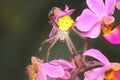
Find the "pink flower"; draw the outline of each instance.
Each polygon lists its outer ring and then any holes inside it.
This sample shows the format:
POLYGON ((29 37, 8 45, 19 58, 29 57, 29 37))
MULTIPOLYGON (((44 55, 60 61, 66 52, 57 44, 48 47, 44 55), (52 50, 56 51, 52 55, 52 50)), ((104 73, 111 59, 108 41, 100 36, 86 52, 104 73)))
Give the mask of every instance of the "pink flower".
MULTIPOLYGON (((62 59, 57 59, 59 60, 53 60, 47 63, 45 63, 42 65, 43 66, 39 68, 38 73, 38 80, 44 80, 40 78, 42 77, 41 73, 43 72, 48 76, 48 80, 58 80, 56 79, 65 80, 69 80, 71 77, 72 72, 73 72, 76 67, 67 61, 62 59)), ((78 80, 77 77, 76 80, 78 80)))
MULTIPOLYGON (((66 5, 65 4, 65 9, 63 10, 59 9, 61 8, 55 7, 52 9, 53 13, 52 19, 57 23, 58 23, 58 19, 63 16, 67 15, 71 15, 74 11, 74 9, 70 9, 69 11, 69 7, 66 5)), ((50 31, 49 37, 50 37, 54 36, 57 32, 57 28, 55 27, 58 27, 54 24, 52 24, 53 26, 51 32, 50 31)))
POLYGON ((120 31, 119 27, 112 31, 113 30, 111 30, 114 23, 114 17, 112 16, 114 12, 116 1, 117 0, 105 0, 105 5, 103 0, 86 0, 87 4, 89 8, 88 10, 88 8, 84 9, 81 15, 77 17, 76 21, 76 25, 75 23, 77 29, 81 31, 81 35, 85 37, 96 38, 100 35, 101 31, 101 29, 102 27, 103 35, 106 35, 104 31, 105 30, 109 30, 109 24, 111 28, 110 31, 106 34, 109 34, 109 39, 107 35, 107 39, 106 36, 104 36, 110 43, 115 44, 120 44, 120 35, 119 37, 120 33, 117 31, 120 31), (115 40, 110 39, 110 38, 114 38, 118 40, 117 41, 116 43, 115 40), (114 35, 119 35, 117 36, 112 36, 114 35))
POLYGON ((86 71, 84 75, 85 76, 84 80, 120 80, 120 64, 118 63, 110 63, 108 59, 98 50, 94 49, 91 49, 86 51, 82 54, 84 55, 92 57, 96 59, 102 63, 103 63, 103 66, 101 67, 95 68, 91 70, 86 71))
MULTIPOLYGON (((47 63, 44 63, 42 59, 41 61, 39 58, 33 56, 31 59, 32 64, 27 66, 26 69, 28 70, 26 71, 29 77, 29 80, 58 80, 56 79, 64 80, 68 80, 70 79, 73 72, 75 71, 76 67, 76 66, 71 64, 71 63, 66 60, 63 59, 53 60, 47 63)), ((77 78, 77 76, 75 80, 80 80, 77 78)))

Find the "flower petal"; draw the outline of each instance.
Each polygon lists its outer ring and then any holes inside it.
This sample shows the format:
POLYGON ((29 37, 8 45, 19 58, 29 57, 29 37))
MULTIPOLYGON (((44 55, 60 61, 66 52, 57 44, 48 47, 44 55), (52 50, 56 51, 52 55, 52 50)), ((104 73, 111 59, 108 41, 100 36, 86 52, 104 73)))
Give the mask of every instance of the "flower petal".
POLYGON ((75 26, 76 26, 77 29, 81 31, 89 31, 96 23, 97 22, 101 21, 100 20, 99 17, 96 16, 93 12, 88 9, 84 9, 84 10, 81 15, 77 17, 75 26))
POLYGON ((53 9, 54 14, 56 17, 61 16, 67 14, 59 8, 58 7, 54 7, 54 11, 53 9))
POLYGON ((78 76, 74 79, 76 80, 80 80, 78 76))
POLYGON ((41 64, 39 63, 40 59, 34 56, 32 56, 31 59, 32 64, 41 64))
POLYGON ((69 80, 71 76, 70 72, 66 71, 65 70, 65 75, 62 77, 60 78, 64 80, 69 80))
POLYGON ((109 66, 110 64, 109 60, 98 50, 96 49, 90 49, 86 51, 82 54, 85 55, 90 56, 98 60, 104 64, 104 65, 109 66))
POLYGON ((114 12, 115 8, 116 0, 105 0, 106 12, 108 15, 112 15, 114 12))
POLYGON ((85 72, 84 77, 85 75, 85 79, 83 80, 104 80, 104 76, 106 69, 107 71, 106 67, 101 67, 99 68, 95 68, 91 70, 85 72))
POLYGON ((76 10, 74 9, 70 9, 70 11, 68 5, 65 5, 65 10, 64 10, 67 14, 68 15, 72 15, 72 13, 76 10))
POLYGON ((36 80, 48 80, 47 77, 46 73, 41 69, 41 67, 40 65, 38 72, 38 79, 36 80))
POLYGON ((43 64, 42 69, 49 77, 56 78, 63 77, 65 74, 64 70, 61 65, 48 63, 44 63, 46 64, 43 64))
POLYGON ((53 64, 57 64, 61 65, 63 69, 71 69, 76 67, 74 66, 69 62, 68 61, 63 59, 58 59, 60 60, 54 60, 49 63, 53 64))
POLYGON ((109 42, 112 44, 120 44, 120 25, 118 26, 109 33, 107 34, 103 34, 104 38, 109 42))
POLYGON ((104 80, 105 73, 101 73, 97 78, 96 80, 104 80))
POLYGON ((76 9, 71 9, 66 12, 67 14, 65 15, 72 15, 75 10, 76 9))
POLYGON ((113 16, 104 16, 103 15, 102 20, 105 24, 109 24, 114 23, 115 19, 113 16))
POLYGON ((74 11, 74 9, 70 9, 69 11, 69 7, 66 5, 65 7, 65 11, 64 11, 57 7, 56 6, 54 10, 54 14, 56 17, 60 17, 66 15, 71 15, 74 11))
POLYGON ((69 9, 68 5, 65 5, 65 10, 63 11, 68 11, 69 9))
POLYGON ((56 80, 58 79, 54 78, 48 77, 48 80, 56 80))
POLYGON ((81 32, 80 34, 82 35, 80 36, 92 38, 96 38, 100 35, 101 29, 101 24, 99 23, 95 25, 90 31, 86 32, 81 32))
POLYGON ((29 75, 29 71, 31 67, 30 63, 29 65, 26 66, 26 71, 24 72, 28 75, 29 75))
POLYGON ((119 71, 120 69, 120 63, 111 63, 110 66, 110 68, 114 70, 115 71, 119 71))
POLYGON ((49 35, 49 37, 53 37, 57 32, 57 28, 54 26, 53 26, 51 31, 49 35))
POLYGON ((120 80, 120 71, 118 71, 115 73, 115 77, 114 80, 120 80))
MULTIPOLYGON (((88 6, 96 15, 101 16, 105 13, 105 6, 103 0, 86 0, 88 6)), ((89 18, 88 17, 88 19, 89 19, 89 18)))

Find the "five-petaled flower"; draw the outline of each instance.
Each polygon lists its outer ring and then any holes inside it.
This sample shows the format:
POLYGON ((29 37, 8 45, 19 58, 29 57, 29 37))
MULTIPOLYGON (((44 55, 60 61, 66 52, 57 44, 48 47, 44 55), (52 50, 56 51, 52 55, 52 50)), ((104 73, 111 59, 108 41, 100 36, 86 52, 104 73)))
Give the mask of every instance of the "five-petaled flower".
POLYGON ((113 25, 114 25, 114 20, 115 20, 113 16, 112 16, 114 13, 115 8, 116 0, 105 0, 105 4, 103 0, 86 0, 87 4, 89 8, 84 9, 81 15, 77 17, 76 22, 76 28, 81 31, 81 35, 85 37, 96 38, 100 35, 101 29, 102 29, 103 34, 107 41, 108 40, 110 43, 115 44, 120 44, 120 28, 118 28, 119 26, 113 30, 111 30, 113 25), (113 38, 115 39, 110 39, 113 38))
POLYGON ((86 51, 82 54, 84 55, 92 57, 96 59, 102 63, 104 65, 102 67, 98 67, 91 70, 86 71, 84 75, 85 77, 85 79, 83 80, 120 80, 120 63, 110 63, 110 61, 98 50, 94 49, 90 49, 86 51))

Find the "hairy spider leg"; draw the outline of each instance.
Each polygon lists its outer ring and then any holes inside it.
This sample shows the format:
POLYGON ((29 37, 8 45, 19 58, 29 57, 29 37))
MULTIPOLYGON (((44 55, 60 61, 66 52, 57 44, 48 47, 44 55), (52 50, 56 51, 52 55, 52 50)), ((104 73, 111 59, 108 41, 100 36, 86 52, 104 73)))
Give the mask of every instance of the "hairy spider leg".
POLYGON ((54 36, 44 40, 41 44, 39 50, 38 48, 39 53, 40 53, 44 45, 52 40, 53 40, 58 36, 56 35, 54 36))
POLYGON ((71 54, 73 55, 74 53, 72 48, 69 42, 68 43, 68 38, 66 38, 66 43, 71 54))
POLYGON ((71 30, 75 33, 80 37, 84 39, 85 38, 81 36, 79 31, 75 29, 77 28, 73 27, 75 26, 71 27, 71 30))
POLYGON ((51 18, 49 22, 50 24, 54 26, 58 29, 58 24, 51 18))
POLYGON ((46 60, 47 62, 50 54, 51 49, 55 44, 58 40, 59 38, 56 36, 55 40, 52 42, 48 49, 47 54, 46 60))
MULTIPOLYGON (((89 38, 83 37, 81 36, 79 31, 73 26, 72 28, 71 26, 71 30, 75 33, 80 37, 83 39, 84 39, 84 45, 83 49, 85 49, 82 51, 86 51, 88 48, 89 38)), ((81 56, 81 60, 84 65, 88 66, 85 54, 84 57, 82 54, 81 56)))
POLYGON ((78 54, 74 44, 69 36, 68 37, 68 41, 70 45, 73 50, 75 55, 78 54))

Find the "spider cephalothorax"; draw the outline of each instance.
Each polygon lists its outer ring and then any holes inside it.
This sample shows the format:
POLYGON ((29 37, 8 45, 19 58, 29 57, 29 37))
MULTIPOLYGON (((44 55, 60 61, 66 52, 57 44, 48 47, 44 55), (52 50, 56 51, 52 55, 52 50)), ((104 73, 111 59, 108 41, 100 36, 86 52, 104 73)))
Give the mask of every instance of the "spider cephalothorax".
POLYGON ((60 40, 60 42, 64 42, 67 37, 68 35, 69 37, 69 31, 62 30, 58 30, 57 36, 60 40))

